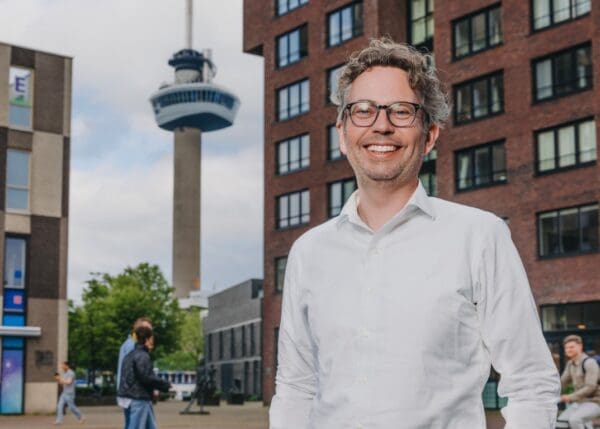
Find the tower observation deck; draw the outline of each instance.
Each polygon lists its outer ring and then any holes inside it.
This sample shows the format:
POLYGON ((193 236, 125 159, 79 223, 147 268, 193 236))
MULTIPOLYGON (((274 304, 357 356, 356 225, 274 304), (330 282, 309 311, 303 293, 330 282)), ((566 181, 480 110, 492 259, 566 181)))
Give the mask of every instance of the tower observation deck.
POLYGON ((192 0, 187 0, 187 47, 175 53, 167 63, 175 69, 175 79, 173 83, 162 85, 150 98, 157 125, 163 129, 174 133, 174 170, 172 279, 176 297, 181 298, 187 297, 190 291, 200 289, 200 195, 201 133, 218 130, 233 125, 241 101, 237 96, 223 87, 211 82, 216 73, 216 68, 210 57, 210 50, 206 50, 201 53, 192 48, 192 0))

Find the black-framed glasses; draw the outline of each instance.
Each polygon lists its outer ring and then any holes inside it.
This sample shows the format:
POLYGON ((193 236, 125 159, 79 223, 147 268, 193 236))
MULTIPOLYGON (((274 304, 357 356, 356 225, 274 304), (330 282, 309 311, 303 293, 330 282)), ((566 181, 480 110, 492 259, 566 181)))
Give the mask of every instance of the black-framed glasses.
POLYGON ((358 127, 370 127, 376 122, 381 109, 385 110, 388 121, 395 127, 408 127, 413 124, 419 110, 424 109, 420 104, 404 101, 400 101, 387 105, 377 105, 375 102, 367 100, 361 100, 347 104, 344 108, 348 113, 353 124, 358 127))

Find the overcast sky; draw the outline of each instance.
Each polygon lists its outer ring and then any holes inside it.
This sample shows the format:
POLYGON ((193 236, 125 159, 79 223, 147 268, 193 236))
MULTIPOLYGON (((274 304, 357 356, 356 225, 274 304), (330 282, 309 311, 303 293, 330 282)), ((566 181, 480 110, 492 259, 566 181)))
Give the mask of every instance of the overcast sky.
MULTIPOLYGON (((68 296, 78 302, 90 272, 117 273, 125 267, 147 261, 159 265, 170 281, 171 274, 173 144, 171 134, 156 127, 148 99, 161 83, 173 81, 173 69, 166 63, 173 53, 185 46, 185 0, 0 0, 0 41, 7 43, 61 54, 73 57, 73 85, 68 296)), ((217 68, 215 82, 228 88, 240 97, 241 105, 236 122, 231 128, 202 135, 202 192, 201 283, 204 290, 217 291, 251 277, 262 277, 263 146, 263 60, 259 57, 242 53, 242 0, 195 0, 193 47, 198 50, 211 47, 217 68)))

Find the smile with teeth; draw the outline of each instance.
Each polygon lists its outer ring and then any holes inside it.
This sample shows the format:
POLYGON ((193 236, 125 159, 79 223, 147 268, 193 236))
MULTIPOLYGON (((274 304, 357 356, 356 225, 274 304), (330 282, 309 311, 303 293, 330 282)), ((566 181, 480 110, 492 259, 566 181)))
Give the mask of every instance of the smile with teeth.
POLYGON ((399 146, 389 145, 377 145, 373 144, 367 146, 367 149, 372 152, 380 152, 378 153, 387 152, 391 152, 395 151, 399 149, 399 146))

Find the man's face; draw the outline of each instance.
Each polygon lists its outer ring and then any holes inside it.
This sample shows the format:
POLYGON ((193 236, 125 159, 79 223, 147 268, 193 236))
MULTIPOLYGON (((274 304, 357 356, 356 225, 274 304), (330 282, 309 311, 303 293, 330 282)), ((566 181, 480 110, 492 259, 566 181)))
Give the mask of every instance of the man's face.
POLYGON ((565 354, 569 359, 573 359, 578 357, 582 352, 583 348, 582 344, 580 344, 575 341, 568 341, 564 346, 565 354))
MULTIPOLYGON (((341 151, 346 155, 360 183, 365 184, 372 183, 389 184, 400 186, 416 181, 423 157, 432 149, 439 133, 438 126, 431 126, 428 133, 423 130, 423 112, 420 108, 412 125, 400 128, 394 126, 390 123, 384 110, 381 109, 375 123, 369 127, 359 127, 353 124, 346 111, 345 118, 337 124, 341 151)), ((407 73, 399 68, 378 66, 367 70, 357 77, 351 85, 346 104, 361 100, 370 100, 379 105, 387 105, 399 101, 405 101, 421 104, 420 96, 410 87, 407 73)))
POLYGON ((61 367, 63 372, 65 372, 69 369, 68 365, 67 365, 63 363, 62 362, 61 367))
POLYGON ((146 340, 145 345, 148 350, 151 351, 154 349, 154 336, 152 336, 146 340))

